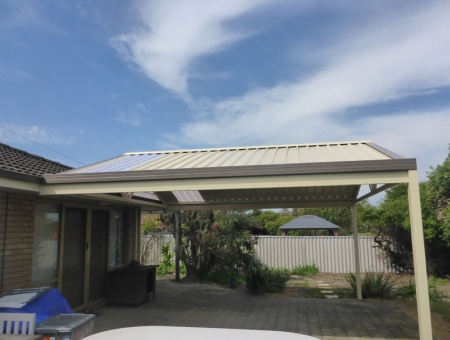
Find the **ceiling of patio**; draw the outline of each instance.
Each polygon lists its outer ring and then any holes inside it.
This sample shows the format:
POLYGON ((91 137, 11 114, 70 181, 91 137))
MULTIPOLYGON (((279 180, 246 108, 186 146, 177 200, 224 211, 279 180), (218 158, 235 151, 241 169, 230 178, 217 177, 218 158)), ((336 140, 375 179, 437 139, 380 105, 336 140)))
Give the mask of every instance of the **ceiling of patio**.
POLYGON ((408 170, 416 170, 416 160, 404 158, 369 141, 346 142, 203 149, 139 152, 128 153, 115 158, 58 174, 44 175, 46 183, 41 190, 41 195, 102 195, 106 200, 110 195, 120 196, 147 209, 176 210, 211 209, 244 209, 325 206, 351 206, 357 201, 361 185, 369 185, 371 189, 370 193, 361 198, 375 194, 391 186, 408 180, 408 170))

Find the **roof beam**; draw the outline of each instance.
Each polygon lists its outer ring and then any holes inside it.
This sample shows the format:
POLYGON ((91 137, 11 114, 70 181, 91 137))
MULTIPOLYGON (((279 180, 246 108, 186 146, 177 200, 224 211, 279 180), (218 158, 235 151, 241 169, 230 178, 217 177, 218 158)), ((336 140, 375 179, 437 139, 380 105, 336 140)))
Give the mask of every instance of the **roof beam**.
POLYGON ((155 207, 161 209, 165 209, 167 206, 164 204, 160 204, 155 202, 151 202, 143 200, 122 197, 105 194, 90 194, 88 195, 81 195, 85 198, 94 198, 97 200, 102 200, 106 202, 110 202, 120 204, 125 204, 138 205, 142 207, 148 208, 149 207, 155 207))
POLYGON ((360 197, 355 201, 358 202, 373 196, 390 188, 396 185, 397 184, 385 184, 378 188, 373 190, 370 192, 360 197))
POLYGON ((254 203, 250 202, 242 203, 213 203, 209 202, 189 203, 172 204, 167 207, 168 212, 169 211, 204 210, 236 210, 241 209, 248 210, 255 209, 300 208, 329 207, 350 207, 354 204, 354 200, 338 201, 327 201, 313 201, 291 202, 276 202, 254 203))
POLYGON ((83 194, 106 193, 137 192, 144 192, 149 191, 154 192, 165 191, 198 190, 250 189, 271 188, 306 187, 336 186, 355 185, 366 185, 374 183, 382 183, 391 184, 406 183, 408 180, 408 171, 392 171, 380 172, 365 172, 306 175, 272 176, 243 177, 229 178, 184 179, 174 180, 142 181, 121 181, 117 182, 54 184, 41 185, 40 195, 60 195, 83 194))

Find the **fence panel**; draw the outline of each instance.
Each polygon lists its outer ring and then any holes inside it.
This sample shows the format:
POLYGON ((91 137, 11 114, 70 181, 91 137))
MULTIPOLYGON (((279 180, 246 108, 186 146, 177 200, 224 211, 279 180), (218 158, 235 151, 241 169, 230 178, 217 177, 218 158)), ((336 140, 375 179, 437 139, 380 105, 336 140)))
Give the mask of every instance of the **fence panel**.
POLYGON ((144 235, 141 238, 141 242, 140 246, 141 252, 141 261, 143 265, 150 265, 159 264, 162 260, 162 256, 161 251, 162 247, 169 243, 170 243, 170 250, 174 252, 175 245, 175 241, 173 235, 164 235, 154 239, 148 236, 144 235), (145 249, 148 242, 149 246, 146 252, 145 249))
MULTIPOLYGON (((270 267, 277 268, 285 268, 292 269, 297 266, 314 264, 318 267, 320 272, 333 273, 346 273, 355 272, 353 236, 259 236, 257 244, 255 248, 256 252, 255 256, 263 263, 270 267)), ((361 272, 378 272, 397 273, 396 268, 383 256, 383 252, 379 249, 374 247, 374 237, 368 236, 359 236, 361 272)), ((169 242, 171 243, 171 249, 174 249, 175 244, 173 236, 161 236, 147 252, 144 258, 143 264, 158 264, 161 260, 161 247, 169 242)), ((142 235, 141 242, 141 253, 148 237, 142 235)))

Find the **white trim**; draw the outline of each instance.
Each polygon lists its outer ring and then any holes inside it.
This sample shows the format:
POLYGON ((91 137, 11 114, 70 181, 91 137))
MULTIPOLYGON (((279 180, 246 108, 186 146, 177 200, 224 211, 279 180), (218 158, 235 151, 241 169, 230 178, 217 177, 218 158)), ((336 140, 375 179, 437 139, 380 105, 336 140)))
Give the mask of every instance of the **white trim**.
POLYGON ((189 179, 148 181, 138 181, 91 183, 59 184, 49 184, 41 187, 40 195, 59 195, 82 194, 117 193, 126 191, 137 192, 144 192, 149 191, 153 192, 168 191, 203 190, 246 189, 273 188, 338 186, 351 185, 366 185, 374 183, 396 184, 408 182, 408 171, 390 171, 388 172, 371 172, 305 175, 273 176, 244 177, 228 178, 189 179))
POLYGON ((41 186, 40 184, 27 182, 24 181, 16 180, 5 178, 0 177, 0 188, 4 188, 17 190, 21 190, 38 193, 40 192, 41 186))
POLYGON ((201 152, 218 151, 239 150, 254 149, 280 148, 278 147, 297 147, 320 146, 332 145, 353 144, 363 144, 372 143, 372 140, 365 140, 363 141, 325 142, 321 143, 292 144, 267 145, 257 146, 245 146, 213 148, 188 149, 170 150, 149 151, 135 152, 128 152, 123 154, 125 155, 148 154, 154 154, 163 153, 165 154, 182 153, 201 152))

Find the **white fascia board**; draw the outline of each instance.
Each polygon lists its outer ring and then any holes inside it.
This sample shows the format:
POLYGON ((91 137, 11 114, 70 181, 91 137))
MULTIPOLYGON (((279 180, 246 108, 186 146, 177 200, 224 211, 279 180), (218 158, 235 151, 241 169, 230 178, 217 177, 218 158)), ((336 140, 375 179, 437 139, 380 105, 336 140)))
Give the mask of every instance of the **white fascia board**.
POLYGON ((40 187, 41 185, 37 183, 33 183, 22 181, 12 179, 4 178, 0 178, 0 188, 4 188, 8 189, 24 191, 38 193, 40 192, 40 187))
POLYGON ((154 192, 171 191, 194 190, 211 190, 244 189, 274 188, 330 186, 363 185, 378 183, 393 184, 404 183, 408 182, 408 171, 389 171, 387 172, 368 172, 352 173, 293 175, 281 176, 268 176, 221 178, 191 179, 143 181, 134 181, 91 183, 57 184, 52 184, 42 185, 40 191, 41 195, 59 195, 109 193, 134 192, 144 192, 149 191, 154 192))
POLYGON ((96 200, 113 203, 120 204, 124 204, 145 207, 145 208, 152 207, 152 208, 156 207, 161 209, 165 209, 167 206, 163 204, 159 204, 154 202, 148 202, 148 201, 132 199, 115 196, 104 194, 89 194, 85 195, 81 195, 79 196, 83 198, 90 199, 95 198, 96 200))

